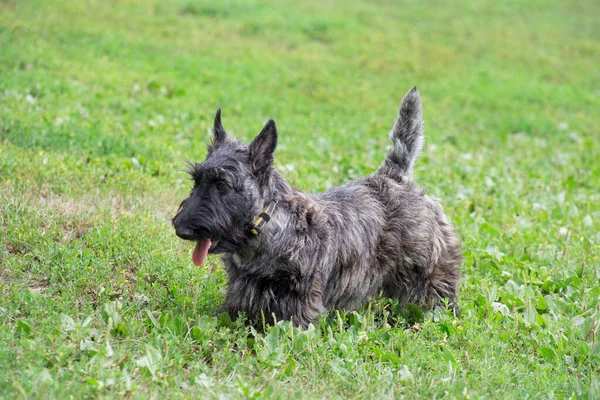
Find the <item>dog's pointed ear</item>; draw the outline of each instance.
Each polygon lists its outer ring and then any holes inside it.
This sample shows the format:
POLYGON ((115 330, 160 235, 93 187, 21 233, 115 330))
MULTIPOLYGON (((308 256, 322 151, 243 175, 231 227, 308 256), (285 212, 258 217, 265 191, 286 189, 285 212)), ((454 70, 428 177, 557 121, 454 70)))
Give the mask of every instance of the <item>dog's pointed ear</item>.
POLYGON ((214 120, 213 135, 214 133, 213 142, 213 146, 217 146, 225 141, 227 137, 227 134, 221 123, 221 108, 219 108, 216 113, 216 115, 214 120))
POLYGON ((276 126, 274 120, 270 119, 259 134, 249 146, 250 157, 252 164, 257 172, 266 172, 273 164, 274 158, 274 154, 277 144, 278 136, 276 126))

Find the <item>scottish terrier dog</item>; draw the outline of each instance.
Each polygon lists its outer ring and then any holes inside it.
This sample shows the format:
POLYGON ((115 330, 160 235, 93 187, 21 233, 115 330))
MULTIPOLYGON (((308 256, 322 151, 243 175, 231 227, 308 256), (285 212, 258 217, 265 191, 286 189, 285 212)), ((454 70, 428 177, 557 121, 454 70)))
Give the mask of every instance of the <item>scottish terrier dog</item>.
POLYGON ((372 174, 318 194, 306 194, 290 185, 273 167, 277 138, 275 122, 270 120, 250 145, 246 146, 229 137, 223 127, 219 108, 214 121, 214 137, 205 162, 189 165, 194 186, 189 197, 183 201, 173 222, 178 237, 196 242, 192 258, 194 264, 201 265, 208 254, 222 253, 229 283, 222 309, 235 319, 241 311, 252 321, 264 315, 270 320, 292 320, 294 324, 305 328, 323 312, 338 308, 348 310, 356 308, 377 294, 398 299, 401 304, 411 303, 430 307, 447 303, 457 312, 456 297, 461 258, 459 242, 438 201, 430 197, 412 179, 413 164, 424 142, 421 102, 418 90, 414 87, 403 100, 390 135, 393 144, 383 165, 372 174))

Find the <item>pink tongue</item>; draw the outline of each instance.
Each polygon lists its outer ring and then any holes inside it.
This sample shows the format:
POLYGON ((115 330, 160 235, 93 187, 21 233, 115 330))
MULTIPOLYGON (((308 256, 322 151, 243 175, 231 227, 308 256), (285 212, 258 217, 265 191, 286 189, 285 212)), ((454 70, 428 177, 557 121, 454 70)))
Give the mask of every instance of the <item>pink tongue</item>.
POLYGON ((193 252, 192 259, 193 263, 197 266, 201 266, 203 262, 207 255, 209 249, 212 243, 211 239, 203 239, 197 242, 195 248, 193 252))

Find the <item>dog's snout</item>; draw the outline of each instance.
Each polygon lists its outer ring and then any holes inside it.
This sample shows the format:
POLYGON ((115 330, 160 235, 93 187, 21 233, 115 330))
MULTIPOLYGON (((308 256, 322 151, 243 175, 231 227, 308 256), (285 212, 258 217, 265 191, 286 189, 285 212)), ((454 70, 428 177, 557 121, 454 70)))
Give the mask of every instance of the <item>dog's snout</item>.
POLYGON ((194 240, 195 234, 194 235, 194 230, 186 226, 181 226, 181 224, 179 224, 175 223, 174 226, 175 224, 176 235, 182 239, 187 240, 194 240))
POLYGON ((177 236, 185 240, 193 240, 195 233, 193 229, 189 225, 184 222, 186 220, 181 218, 181 213, 179 212, 172 220, 173 225, 175 229, 177 236))

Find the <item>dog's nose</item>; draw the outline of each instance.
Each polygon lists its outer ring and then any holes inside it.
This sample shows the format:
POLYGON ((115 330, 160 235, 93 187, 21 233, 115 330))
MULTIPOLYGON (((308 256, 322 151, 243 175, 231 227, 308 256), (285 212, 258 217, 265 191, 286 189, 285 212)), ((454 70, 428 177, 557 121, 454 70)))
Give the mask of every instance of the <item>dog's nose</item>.
POLYGON ((194 240, 194 231, 188 227, 184 227, 175 225, 176 235, 181 238, 185 240, 194 240))

